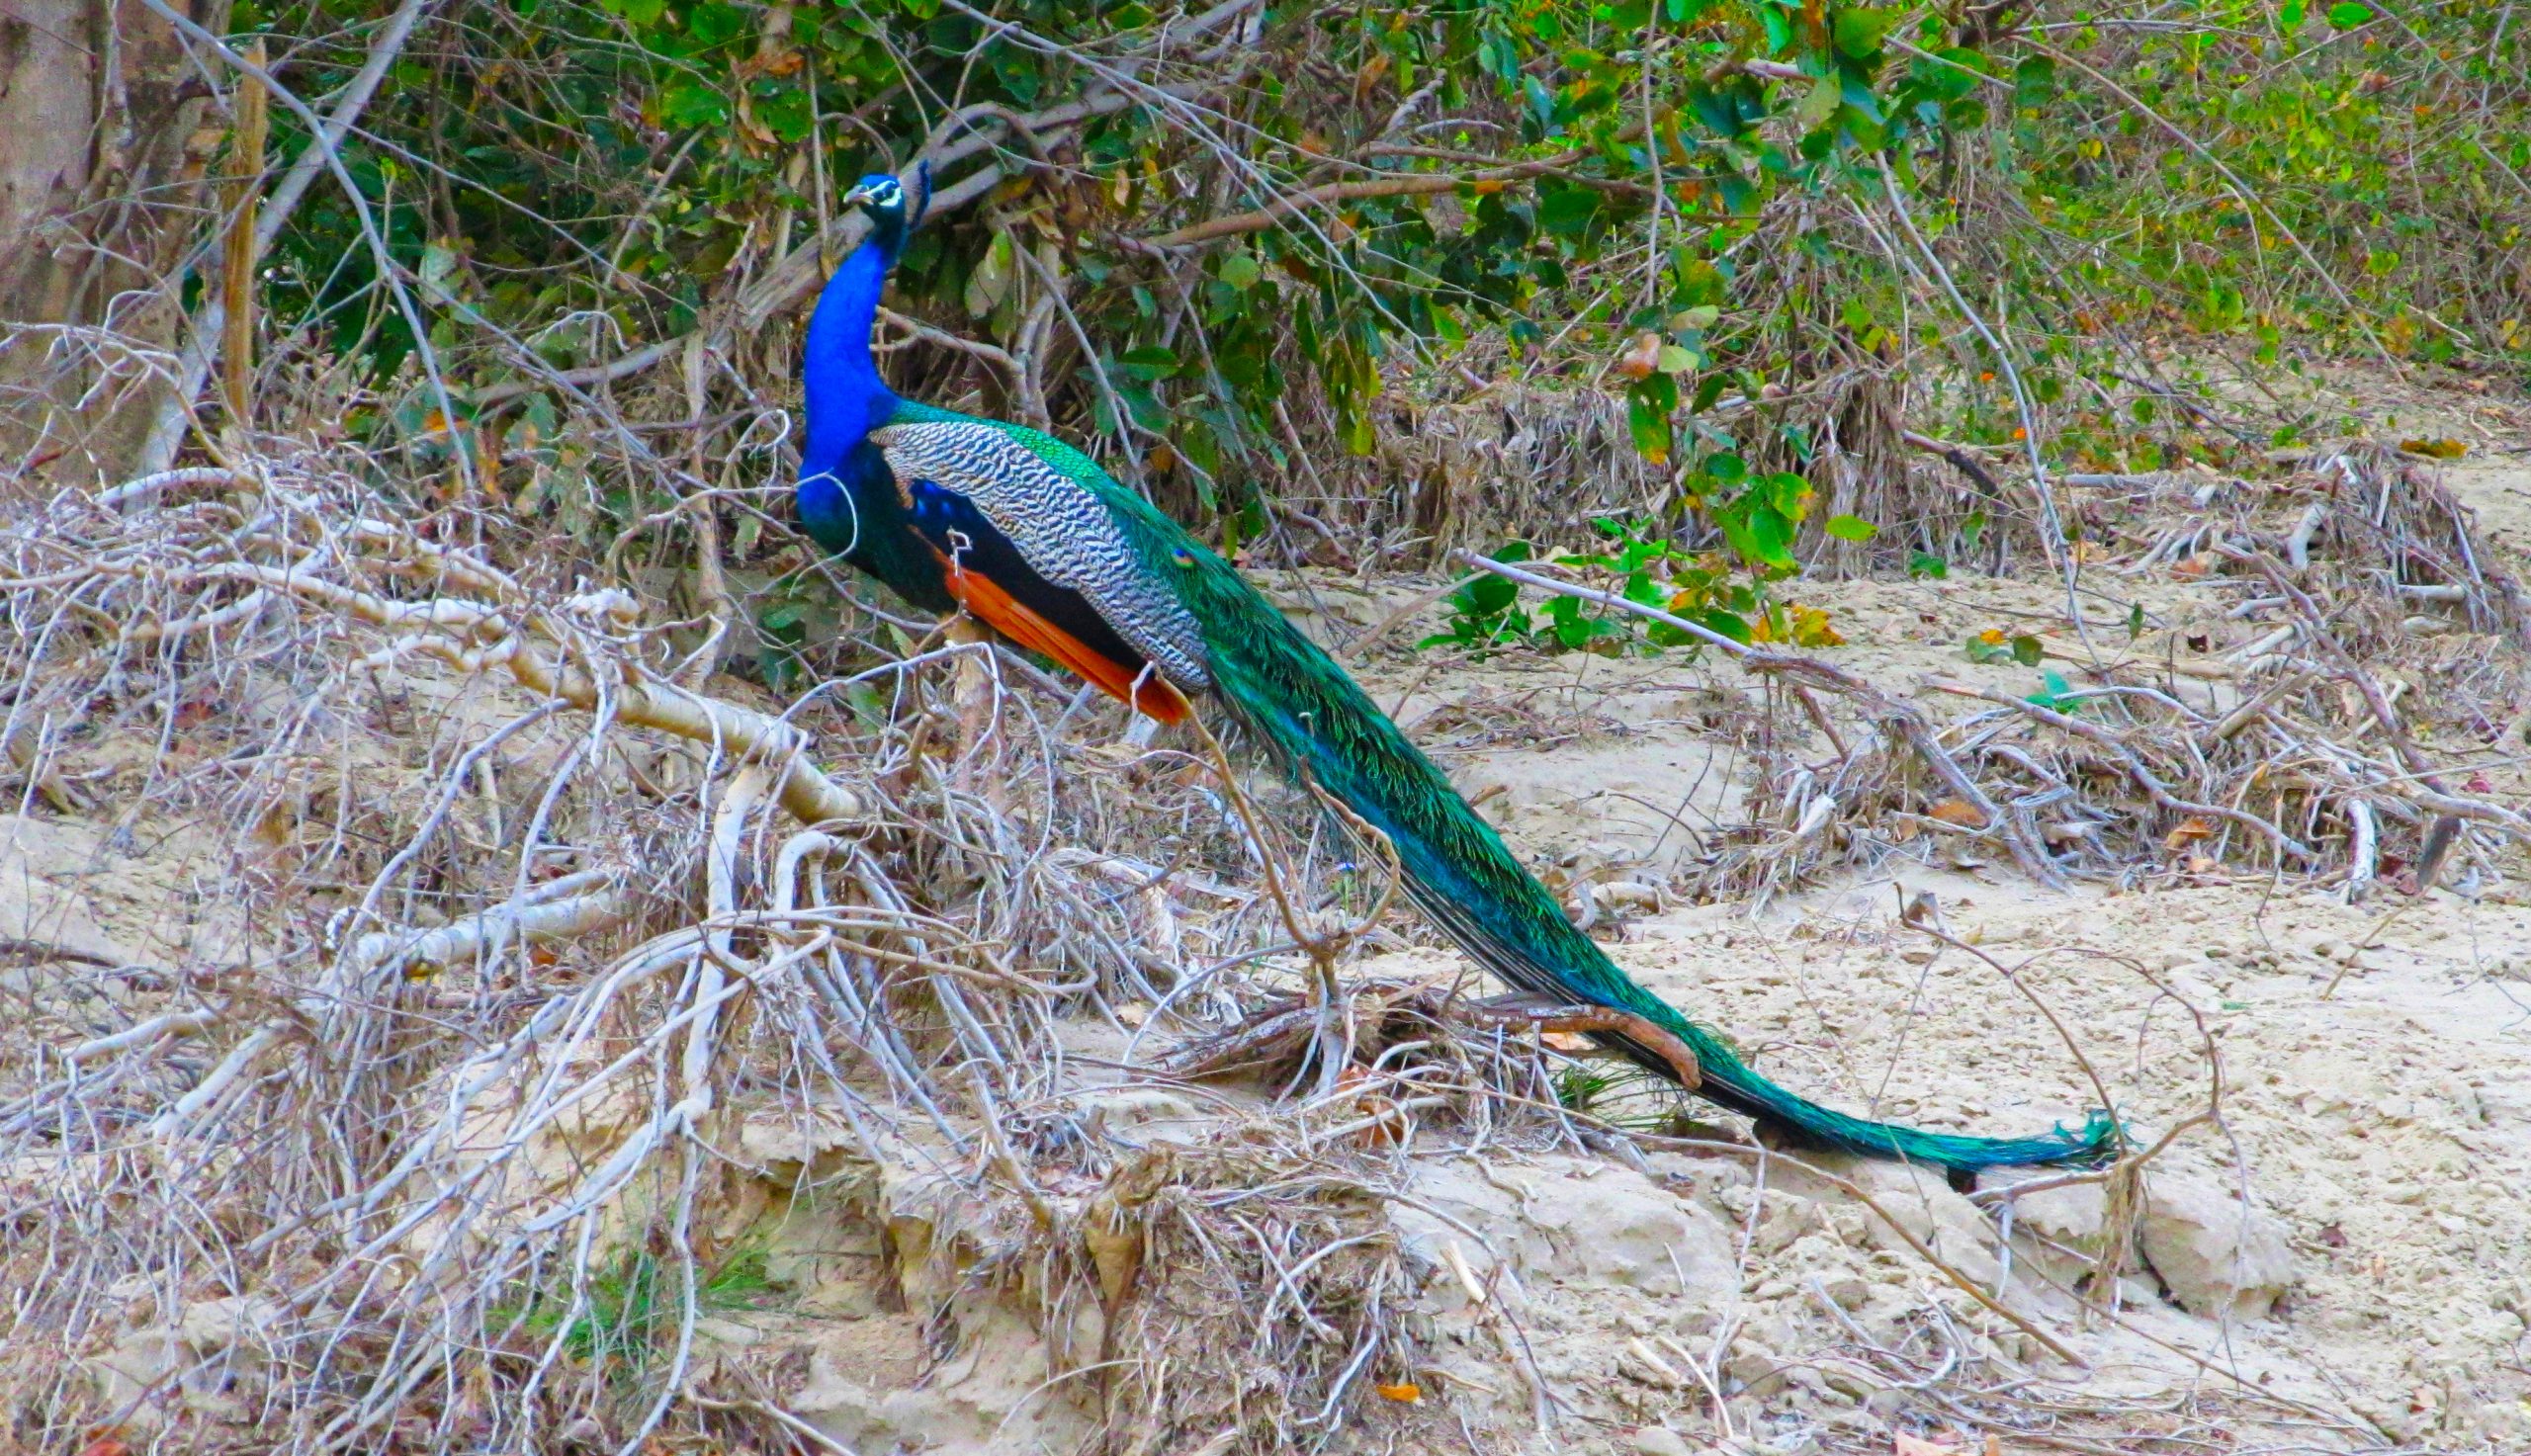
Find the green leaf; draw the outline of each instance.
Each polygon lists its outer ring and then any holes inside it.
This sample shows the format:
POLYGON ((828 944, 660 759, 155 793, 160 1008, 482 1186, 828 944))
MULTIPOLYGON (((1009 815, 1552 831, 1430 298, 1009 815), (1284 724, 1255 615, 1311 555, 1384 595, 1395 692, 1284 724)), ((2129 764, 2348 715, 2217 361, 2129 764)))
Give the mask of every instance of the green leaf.
POLYGON ((1703 471, 1717 481, 1726 484, 1734 484, 1747 477, 1748 471, 1745 462, 1736 454, 1721 452, 1708 457, 1702 464, 1703 471))
POLYGON ((1840 10, 1834 17, 1831 26, 1833 44, 1846 55, 1859 60, 1869 59, 1878 52, 1883 36, 1898 17, 1893 13, 1862 8, 1840 10))
POLYGON ((1578 238, 1585 234, 1600 211, 1600 196, 1590 189, 1574 187, 1542 192, 1538 207, 1539 225, 1548 233, 1569 238, 1578 238))
POLYGON ((708 0, 693 7, 687 14, 687 33, 701 45, 715 45, 737 38, 746 30, 746 13, 738 6, 708 0))
POLYGON ((1834 119, 1842 98, 1842 85, 1834 75, 1820 78, 1812 84, 1795 111, 1794 118, 1803 131, 1816 130, 1834 119))
POLYGON ((1253 253, 1243 250, 1225 255, 1220 264, 1217 275, 1223 283, 1234 289, 1245 291, 1255 286, 1262 277, 1262 268, 1253 253))
POLYGON ((2045 653, 2044 642, 2035 636, 2025 634, 2013 637, 2010 642, 2011 654, 2015 661, 2026 667, 2035 667, 2043 660, 2045 653))
POLYGON ((809 100, 804 92, 786 89, 772 95, 760 97, 754 104, 754 116, 779 139, 787 143, 795 143, 808 138, 812 129, 809 100))
POLYGON ((1828 535, 1840 540, 1857 543, 1869 542, 1877 535, 1878 527, 1873 523, 1852 515, 1842 514, 1829 518, 1824 524, 1824 529, 1828 535))
POLYGON ((2026 696, 2024 701, 2050 710, 2071 714, 2079 711, 2080 703, 2067 701, 2067 696, 2072 691, 2069 682, 2059 673, 2051 669, 2043 675, 2043 688, 2040 693, 2026 696))
POLYGON ((1791 45, 1793 38, 1790 16, 1773 4, 1761 4, 1760 11, 1768 42, 1768 55, 1779 54, 1791 45))
POLYGON ((2015 106, 2025 108, 2043 108, 2055 91, 2055 65, 2051 58, 2044 56, 2031 56, 2023 59, 2016 67, 2014 78, 2015 106))
POLYGON ((1536 125, 1541 131, 1551 130, 1553 125, 1555 108, 1553 98, 1543 83, 1533 76, 1523 75, 1521 81, 1525 99, 1536 125))
POLYGON ((963 302, 971 318, 982 318, 990 314, 1008 298, 1016 280, 1015 245, 1010 233, 998 232, 966 280, 963 302))
POLYGON ((1737 614, 1716 607, 1702 612, 1698 619, 1710 630, 1736 642, 1747 644, 1753 641, 1753 635, 1746 621, 1737 614))
POLYGON ((2327 15, 2332 26, 2341 30, 2348 30, 2366 24, 2374 18, 2374 11, 2368 6, 2352 0, 2342 0, 2328 8, 2327 15))
POLYGON ((662 122, 671 128, 718 126, 727 123, 729 112, 725 98, 718 90, 697 80, 686 78, 677 80, 664 87, 660 95, 659 109, 662 122))
POLYGON ((1794 523, 1783 513, 1770 506, 1753 511, 1749 524, 1750 537, 1757 557, 1768 565, 1788 567, 1797 564, 1790 552, 1794 523))
POLYGON ((1920 551, 1915 551, 1911 555, 1907 572, 1912 578, 1940 580, 1949 578, 1949 566, 1945 558, 1920 551))
POLYGON ((1672 440, 1671 429, 1666 415, 1643 398, 1630 392, 1628 407, 1628 424, 1631 441, 1638 454, 1646 461, 1657 465, 1667 463, 1672 440))
POLYGON ((1516 603, 1519 591, 1519 584, 1499 575, 1487 573, 1464 588, 1465 603, 1472 615, 1497 615, 1516 603))
POLYGON ((1757 484, 1765 500, 1775 509, 1782 512, 1792 524, 1806 518, 1807 505, 1811 492, 1806 480, 1798 474, 1789 471, 1777 471, 1761 477, 1757 484))
POLYGON ((1643 459, 1655 465, 1667 464, 1672 444, 1670 416, 1677 403, 1677 387, 1675 376, 1656 372, 1628 387, 1628 424, 1632 442, 1643 459))
POLYGON ((1151 344, 1136 347, 1118 356, 1117 363, 1136 378, 1150 383, 1174 377, 1179 370, 1179 361, 1174 351, 1163 345, 1151 344))
POLYGON ((453 297, 446 282, 457 270, 457 254, 444 244, 434 241, 425 245, 417 275, 425 296, 436 300, 447 300, 453 297))
POLYGON ((1666 375, 1678 375, 1695 367, 1696 357, 1691 351, 1676 344, 1665 344, 1660 347, 1656 366, 1659 372, 1666 375))

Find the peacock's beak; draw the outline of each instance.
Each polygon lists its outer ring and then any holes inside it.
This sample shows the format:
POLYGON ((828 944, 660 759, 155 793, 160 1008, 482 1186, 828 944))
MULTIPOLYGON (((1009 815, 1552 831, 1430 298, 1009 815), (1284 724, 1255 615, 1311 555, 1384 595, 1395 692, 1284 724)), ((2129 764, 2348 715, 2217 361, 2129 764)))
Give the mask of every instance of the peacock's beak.
POLYGON ((840 206, 846 210, 863 206, 873 201, 874 191, 866 185, 857 185, 842 196, 840 206))

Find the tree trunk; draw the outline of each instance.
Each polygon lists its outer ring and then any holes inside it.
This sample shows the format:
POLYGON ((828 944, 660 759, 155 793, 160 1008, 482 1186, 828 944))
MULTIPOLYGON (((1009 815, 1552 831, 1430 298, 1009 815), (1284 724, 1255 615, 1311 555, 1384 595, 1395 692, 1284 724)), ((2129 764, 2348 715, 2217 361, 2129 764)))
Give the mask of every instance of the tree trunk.
MULTIPOLYGON (((182 326, 182 282, 215 218, 203 175, 225 128, 204 68, 189 56, 176 30, 137 0, 14 0, 0 12, 0 475, 91 483, 116 479, 128 470, 168 387, 166 377, 182 326)), ((225 29, 229 0, 173 0, 171 5, 214 33, 225 29)), ((209 74, 229 81, 214 61, 209 74)))

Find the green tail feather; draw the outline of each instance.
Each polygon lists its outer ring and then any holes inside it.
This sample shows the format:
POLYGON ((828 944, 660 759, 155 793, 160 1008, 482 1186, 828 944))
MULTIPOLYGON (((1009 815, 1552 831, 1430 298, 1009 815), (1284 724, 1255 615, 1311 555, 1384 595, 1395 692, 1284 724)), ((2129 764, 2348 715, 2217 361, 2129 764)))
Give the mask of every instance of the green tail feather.
MULTIPOLYGON (((1702 1064, 1702 1096, 1821 1146, 1967 1171, 1986 1166, 2097 1162, 2115 1154, 2121 1138, 2113 1118, 2096 1112, 2081 1131, 2014 1141, 1937 1134, 1856 1118, 1812 1103, 1757 1074, 1720 1040, 1630 980, 1589 937, 1572 926, 1551 895, 1522 868, 1494 830, 1336 663, 1223 561, 1143 501, 1091 469, 1085 479, 1114 510, 1149 569, 1168 580, 1202 629, 1215 687, 1244 724, 1269 743, 1288 768, 1303 770, 1392 840, 1412 899, 1493 974, 1528 992, 1618 1009, 1648 1019, 1685 1041, 1702 1064)), ((1656 1072, 1668 1073, 1668 1063, 1649 1049, 1612 1036, 1601 1038, 1656 1072)))

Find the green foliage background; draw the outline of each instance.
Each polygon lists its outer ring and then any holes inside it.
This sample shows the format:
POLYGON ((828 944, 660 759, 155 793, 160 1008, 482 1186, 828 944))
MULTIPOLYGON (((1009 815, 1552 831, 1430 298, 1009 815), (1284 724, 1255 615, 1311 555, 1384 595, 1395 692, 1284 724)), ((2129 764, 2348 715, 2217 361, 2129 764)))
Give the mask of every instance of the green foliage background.
MULTIPOLYGON (((2507 5, 2238 4, 1874 7, 1778 0, 1489 0, 1407 6, 881 3, 730 4, 723 0, 454 0, 432 11, 348 148, 356 177, 415 294, 488 489, 596 552, 702 485, 724 488, 735 567, 785 567, 763 518, 789 461, 783 417, 800 305, 845 231, 830 203, 858 174, 938 156, 940 185, 998 166, 999 181, 919 233, 898 305, 942 331, 997 346, 1016 367, 925 342, 898 356, 907 388, 1049 417, 1172 508, 1238 546, 1295 499, 1346 514, 1322 472, 1378 446, 1382 394, 1497 382, 1623 395, 1634 448, 1680 476, 1679 510, 1715 516, 1744 559, 1785 561, 1802 510, 1714 472, 1764 459, 1797 466, 1810 448, 1798 410, 1732 427, 1712 407, 1859 372, 1920 381, 1918 428, 1969 443, 2031 442, 2055 465, 2146 466, 2260 447, 2098 387, 2158 373, 2165 346, 2281 371, 2338 354, 2522 373, 2531 362, 2531 43, 2507 5), (654 345, 646 369, 607 368, 654 345)), ((299 214, 267 278, 275 372, 363 442, 439 459, 452 440, 340 196, 299 214)), ((235 25, 269 35, 282 79, 305 95, 327 93, 359 63, 384 0, 256 1, 235 25)), ((1893 564, 1922 543, 1883 534, 1893 564)), ((637 560, 674 538, 649 525, 637 560)))

